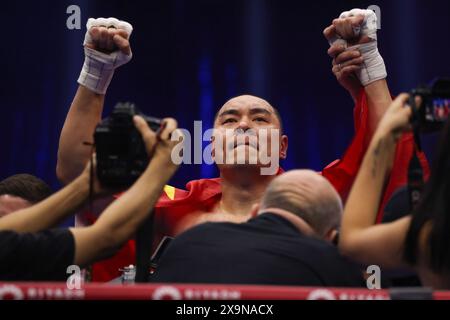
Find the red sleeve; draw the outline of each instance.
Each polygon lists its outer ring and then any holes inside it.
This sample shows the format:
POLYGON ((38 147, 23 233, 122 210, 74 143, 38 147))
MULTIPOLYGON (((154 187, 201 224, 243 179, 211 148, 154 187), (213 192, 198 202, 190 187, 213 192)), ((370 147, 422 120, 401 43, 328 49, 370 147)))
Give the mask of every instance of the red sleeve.
MULTIPOLYGON (((354 115, 355 135, 350 145, 341 160, 336 160, 323 169, 322 174, 325 177, 331 182, 341 196, 345 203, 354 180, 355 179, 364 156, 370 142, 367 138, 368 130, 368 116, 369 110, 365 91, 361 90, 354 109, 354 115)), ((376 222, 380 222, 383 216, 384 208, 387 202, 391 197, 394 191, 407 184, 408 165, 413 153, 414 147, 414 140, 411 134, 403 134, 397 146, 394 165, 390 175, 389 181, 383 195, 376 222)), ((425 155, 420 153, 419 158, 424 169, 425 178, 427 179, 429 175, 429 167, 425 155)))

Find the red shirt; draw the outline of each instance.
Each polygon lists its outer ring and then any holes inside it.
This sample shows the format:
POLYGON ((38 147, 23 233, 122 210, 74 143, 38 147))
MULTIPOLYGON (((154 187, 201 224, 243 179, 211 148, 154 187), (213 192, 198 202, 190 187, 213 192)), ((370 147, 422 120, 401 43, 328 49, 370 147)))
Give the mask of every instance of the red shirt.
MULTIPOLYGON (((190 181, 186 186, 186 190, 177 189, 169 186, 164 187, 164 192, 155 207, 154 228, 155 244, 159 243, 164 235, 175 236, 185 229, 182 219, 192 212, 201 211, 209 212, 221 198, 221 189, 220 178, 204 179, 190 181)), ((323 169, 321 174, 331 182, 345 202, 358 171, 369 143, 367 138, 368 130, 368 106, 364 90, 363 89, 354 109, 355 137, 342 158, 333 162, 323 169)), ((381 222, 384 207, 396 189, 407 184, 408 165, 414 149, 414 142, 412 134, 404 134, 397 145, 395 161, 388 184, 384 192, 377 218, 377 222, 381 222)), ((114 279, 120 275, 119 268, 135 263, 135 247, 134 240, 130 240, 114 257, 100 262, 93 265, 92 273, 92 280, 104 282, 114 279)), ((420 153, 419 158, 422 164, 426 179, 429 174, 429 167, 424 155, 420 153)))

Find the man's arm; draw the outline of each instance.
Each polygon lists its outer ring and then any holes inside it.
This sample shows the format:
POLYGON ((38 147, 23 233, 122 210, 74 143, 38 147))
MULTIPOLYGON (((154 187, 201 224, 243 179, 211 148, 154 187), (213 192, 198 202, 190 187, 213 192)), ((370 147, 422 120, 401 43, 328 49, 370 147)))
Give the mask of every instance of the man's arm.
POLYGON ((76 212, 85 202, 88 196, 89 190, 89 171, 87 168, 81 175, 70 184, 55 194, 35 205, 31 207, 14 212, 14 214, 6 215, 0 219, 0 230, 9 230, 19 232, 36 232, 53 227, 63 220, 76 212))
POLYGON ((353 10, 351 11, 342 13, 339 19, 335 19, 332 24, 323 31, 324 35, 330 43, 330 47, 328 53, 333 59, 333 71, 338 81, 351 95, 355 103, 363 87, 364 88, 369 109, 368 120, 368 131, 366 137, 367 144, 371 138, 388 107, 393 102, 385 79, 387 74, 385 69, 384 62, 377 48, 376 25, 376 15, 372 12, 368 10, 353 10))
POLYGON ((384 78, 383 80, 378 80, 368 85, 364 88, 365 90, 368 105, 369 109, 368 120, 368 134, 366 137, 366 141, 369 142, 373 135, 376 130, 379 123, 386 111, 392 102, 392 98, 388 88, 387 82, 384 78))
MULTIPOLYGON (((161 193, 165 184, 173 174, 177 167, 171 160, 171 152, 176 143, 170 140, 170 135, 176 127, 176 122, 172 119, 167 119, 165 128, 162 132, 151 161, 148 167, 134 185, 108 207, 101 215, 94 225, 84 228, 77 228, 71 229, 75 239, 76 248, 74 264, 85 265, 112 254, 134 234, 139 226, 151 212, 161 193)), ((150 154, 157 138, 155 133, 150 130, 146 122, 140 117, 135 117, 135 123, 142 136, 150 154)))
POLYGON ((65 121, 60 137, 56 173, 62 183, 67 184, 80 174, 88 162, 92 150, 90 146, 82 144, 86 142, 93 142, 93 136, 96 125, 100 122, 103 109, 105 93, 117 67, 128 62, 132 56, 129 39, 133 28, 127 23, 113 18, 105 19, 88 19, 84 44, 85 60, 78 82, 80 84, 65 121))
POLYGON ((67 184, 80 174, 88 162, 92 151, 92 146, 83 144, 83 142, 93 143, 93 134, 95 129, 101 118, 104 102, 104 95, 98 94, 81 85, 80 84, 65 121, 60 137, 56 172, 59 179, 63 184, 67 184))
POLYGON ((403 265, 403 246, 410 221, 409 217, 403 218, 392 223, 375 225, 378 210, 383 188, 393 163, 397 141, 403 131, 407 129, 411 112, 410 108, 404 107, 409 95, 403 94, 398 97, 386 113, 379 126, 367 151, 356 179, 354 183, 345 207, 340 236, 339 247, 343 253, 363 263, 381 265, 385 267, 398 267, 403 265))

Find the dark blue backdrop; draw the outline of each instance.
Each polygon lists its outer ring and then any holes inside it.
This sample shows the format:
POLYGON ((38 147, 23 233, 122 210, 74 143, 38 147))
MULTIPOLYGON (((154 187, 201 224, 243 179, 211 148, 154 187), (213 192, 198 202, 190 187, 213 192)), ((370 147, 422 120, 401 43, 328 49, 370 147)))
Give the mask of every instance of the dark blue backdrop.
MULTIPOLYGON (((381 1, 358 1, 172 0, 139 2, 110 0, 106 1, 10 1, 1 3, 0 17, 2 24, 0 60, 2 73, 0 78, 1 134, 0 178, 19 172, 33 173, 58 188, 55 172, 58 139, 68 108, 77 88, 76 82, 83 60, 82 44, 87 17, 114 16, 131 22, 135 28, 132 37, 133 61, 117 72, 107 94, 105 115, 117 101, 129 100, 135 102, 148 114, 161 117, 172 116, 178 119, 180 126, 191 129, 194 120, 203 120, 209 125, 215 112, 229 97, 249 92, 267 99, 281 111, 290 140, 289 156, 284 168, 304 167, 319 169, 342 154, 353 135, 352 103, 348 95, 336 82, 330 70, 331 61, 326 52, 328 46, 321 31, 343 10, 377 4, 381 9, 381 29, 379 33, 379 46, 388 68, 390 88, 394 94, 409 89, 438 75, 450 75, 449 55, 450 5, 448 1, 413 1, 409 0, 381 1), (72 3, 81 7, 82 30, 66 29, 66 9, 72 3)), ((181 187, 189 179, 216 175, 213 166, 185 166, 179 171, 172 182, 181 187)))

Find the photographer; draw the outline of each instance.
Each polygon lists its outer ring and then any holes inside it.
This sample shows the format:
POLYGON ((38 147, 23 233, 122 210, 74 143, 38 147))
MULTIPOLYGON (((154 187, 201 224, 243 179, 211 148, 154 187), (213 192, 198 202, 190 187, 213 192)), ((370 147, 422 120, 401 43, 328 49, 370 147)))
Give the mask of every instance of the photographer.
POLYGON ((372 140, 350 194, 345 208, 340 236, 339 247, 343 253, 365 264, 375 264, 387 268, 410 267, 414 269, 420 277, 423 284, 438 289, 450 288, 450 243, 449 239, 450 221, 449 183, 450 179, 450 123, 448 119, 442 134, 438 154, 431 172, 431 176, 420 204, 413 211, 411 215, 392 222, 379 225, 374 225, 382 191, 386 181, 387 173, 392 166, 394 154, 399 136, 410 128, 411 108, 407 105, 408 95, 403 93, 395 100, 386 113, 379 126, 372 140))
MULTIPOLYGON (((66 187, 40 203, 0 219, 0 280, 63 280, 67 277, 66 270, 68 266, 73 264, 83 267, 95 261, 111 255, 132 236, 151 211, 160 195, 165 184, 173 174, 177 167, 171 160, 171 152, 176 142, 170 141, 170 134, 176 129, 177 123, 172 119, 166 119, 165 124, 157 134, 151 130, 143 118, 136 116, 133 120, 143 139, 148 155, 152 158, 147 168, 133 186, 105 210, 96 223, 89 227, 54 230, 46 230, 77 211, 88 200, 91 163, 86 167, 82 174, 66 187)), ((104 192, 95 180, 94 185, 94 193, 99 196, 104 192)))

